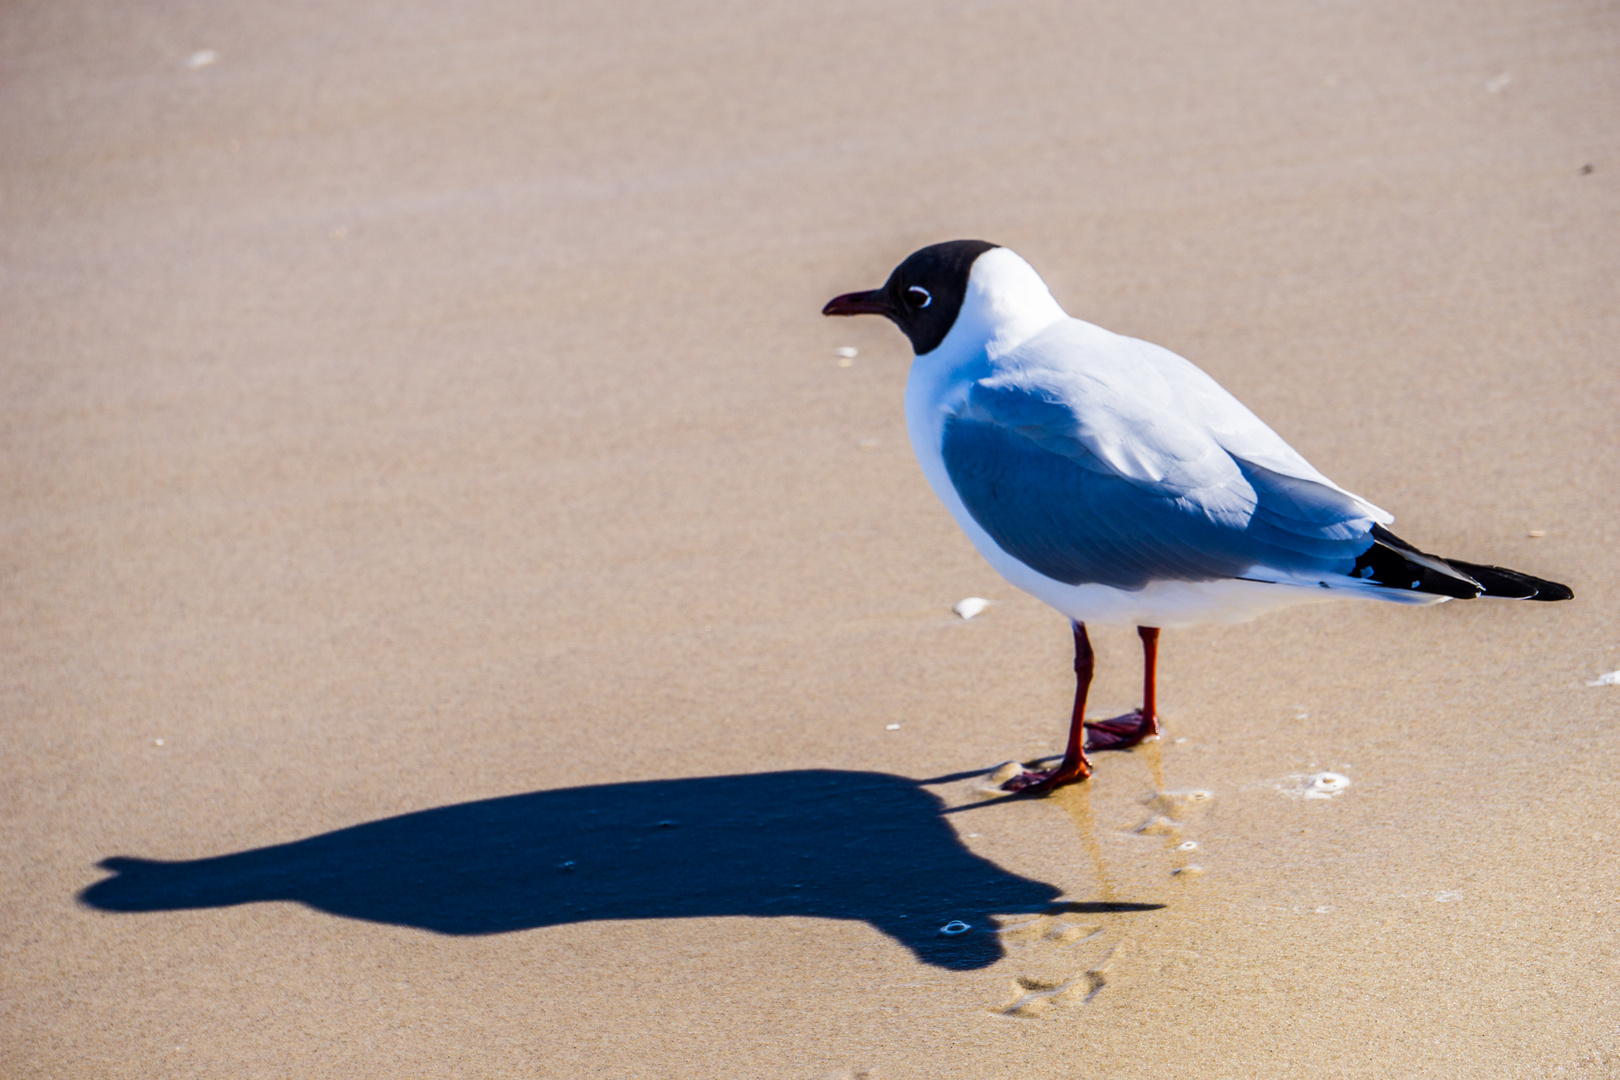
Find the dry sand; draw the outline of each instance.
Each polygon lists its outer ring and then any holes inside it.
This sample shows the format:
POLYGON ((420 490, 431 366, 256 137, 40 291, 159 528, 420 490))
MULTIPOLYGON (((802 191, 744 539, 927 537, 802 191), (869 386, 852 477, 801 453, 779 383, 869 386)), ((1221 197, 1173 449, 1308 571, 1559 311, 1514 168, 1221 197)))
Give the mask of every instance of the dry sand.
MULTIPOLYGON (((3 442, 0 1074, 9 1077, 543 1077, 1620 1076, 1619 688, 1586 685, 1619 664, 1620 13, 1607 3, 678 4, 14 2, 0 10, 0 438, 3 442), (1058 749, 1070 690, 1066 627, 987 569, 924 487, 902 430, 906 343, 884 323, 819 318, 831 294, 871 285, 920 244, 968 235, 1026 255, 1073 314, 1171 346, 1205 366, 1328 474, 1394 511, 1402 534, 1434 550, 1568 581, 1575 603, 1317 607, 1164 638, 1162 745, 1101 758, 1096 779, 1059 797, 978 808, 982 779, 928 780, 1058 749), (1335 798, 1300 798, 1301 778, 1329 768, 1351 779, 1335 798), (997 601, 971 623, 949 614, 969 594, 997 601)), ((1100 634, 1099 712, 1134 705, 1139 671, 1133 634, 1100 634)))

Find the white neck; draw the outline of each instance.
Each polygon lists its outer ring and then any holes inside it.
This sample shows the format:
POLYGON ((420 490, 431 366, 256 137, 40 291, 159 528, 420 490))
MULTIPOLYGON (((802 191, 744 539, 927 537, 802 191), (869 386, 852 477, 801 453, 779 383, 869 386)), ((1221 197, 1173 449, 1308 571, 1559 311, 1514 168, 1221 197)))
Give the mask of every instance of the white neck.
POLYGON ((1054 323, 1067 317, 1035 270, 1017 254, 1006 248, 996 248, 985 252, 974 261, 963 303, 952 329, 935 353, 955 352, 963 348, 976 352, 982 350, 993 358, 1017 346, 1054 323))

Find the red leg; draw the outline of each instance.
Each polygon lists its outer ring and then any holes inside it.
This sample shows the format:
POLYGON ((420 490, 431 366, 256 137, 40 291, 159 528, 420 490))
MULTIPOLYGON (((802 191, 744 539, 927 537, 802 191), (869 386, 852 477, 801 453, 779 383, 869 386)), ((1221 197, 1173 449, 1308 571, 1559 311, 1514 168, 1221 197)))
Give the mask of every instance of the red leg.
POLYGON ((1083 743, 1085 705, 1095 666, 1095 656, 1083 623, 1074 622, 1075 668, 1077 682, 1068 741, 1063 760, 1055 770, 1022 773, 1003 784, 1003 789, 1014 792, 1043 793, 1063 785, 1086 779, 1092 774, 1083 743))
POLYGON ((1159 730, 1156 710, 1156 666, 1159 629, 1152 627, 1138 627, 1144 653, 1144 703, 1141 709, 1130 714, 1110 720, 1087 723, 1091 735, 1089 749, 1096 751, 1126 749, 1159 735, 1159 730))

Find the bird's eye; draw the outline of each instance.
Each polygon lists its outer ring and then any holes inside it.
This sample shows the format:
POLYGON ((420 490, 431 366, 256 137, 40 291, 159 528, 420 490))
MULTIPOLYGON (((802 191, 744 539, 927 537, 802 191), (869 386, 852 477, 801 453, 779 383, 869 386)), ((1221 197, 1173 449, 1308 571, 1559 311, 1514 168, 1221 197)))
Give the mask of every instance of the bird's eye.
POLYGON ((906 298, 909 305, 919 310, 927 308, 931 303, 932 297, 928 290, 919 286, 911 286, 906 291, 906 298))

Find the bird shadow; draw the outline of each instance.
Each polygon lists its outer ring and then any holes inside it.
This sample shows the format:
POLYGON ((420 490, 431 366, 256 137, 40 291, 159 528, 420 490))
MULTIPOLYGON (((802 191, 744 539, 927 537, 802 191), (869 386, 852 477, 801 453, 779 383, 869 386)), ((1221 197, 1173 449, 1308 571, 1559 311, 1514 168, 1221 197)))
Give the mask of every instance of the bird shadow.
MULTIPOLYGON (((288 843, 209 858, 172 862, 117 856, 97 864, 114 874, 80 893, 82 903, 107 912, 153 912, 228 906, 259 901, 295 901, 335 915, 456 935, 481 935, 600 920, 735 916, 804 916, 865 921, 932 966, 962 970, 986 967, 1004 955, 988 916, 1052 910, 1060 888, 1006 871, 966 849, 943 816, 943 803, 912 779, 874 772, 805 770, 741 775, 646 781, 542 791, 445 806, 374 821, 288 843)), ((1159 905, 1112 904, 1109 911, 1142 910, 1159 905)))

